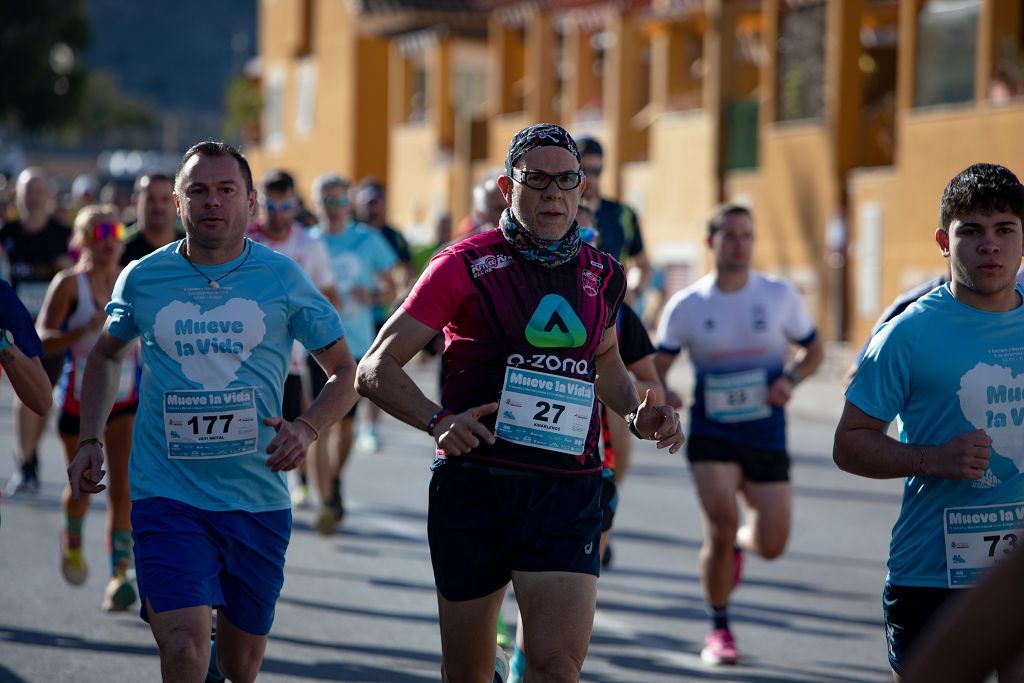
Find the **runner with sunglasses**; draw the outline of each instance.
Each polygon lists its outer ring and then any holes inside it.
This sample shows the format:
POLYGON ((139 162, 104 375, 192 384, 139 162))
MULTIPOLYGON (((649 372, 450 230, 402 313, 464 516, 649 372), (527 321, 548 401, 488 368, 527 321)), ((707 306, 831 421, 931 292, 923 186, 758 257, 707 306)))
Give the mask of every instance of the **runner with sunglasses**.
MULTIPOLYGON (((104 307, 110 299, 115 281, 121 269, 120 260, 124 247, 124 228, 116 219, 117 210, 114 205, 88 205, 78 212, 73 229, 72 246, 81 249, 80 261, 74 267, 60 272, 52 282, 45 299, 38 324, 45 353, 65 355, 65 365, 58 383, 57 402, 61 409, 57 429, 69 465, 74 458, 79 441, 82 382, 87 357, 99 336, 106 318, 104 307)), ((126 574, 131 564, 131 507, 128 478, 128 460, 138 399, 138 366, 135 348, 129 352, 120 374, 115 401, 102 436, 109 459, 109 478, 107 522, 110 579, 101 605, 105 611, 123 611, 136 601, 136 591, 126 574)), ((89 504, 89 495, 72 499, 70 486, 64 486, 62 501, 65 519, 61 535, 61 571, 65 580, 72 585, 82 585, 89 576, 82 545, 84 520, 89 504)))
POLYGON ((512 139, 499 185, 510 207, 502 215, 499 228, 451 245, 434 257, 399 311, 387 322, 358 368, 357 388, 391 414, 431 434, 437 446, 429 495, 428 536, 438 595, 444 680, 487 681, 493 676, 497 617, 509 582, 513 582, 524 622, 528 680, 578 680, 593 626, 602 518, 599 401, 628 419, 635 436, 658 440, 658 446, 676 452, 683 442, 677 414, 668 406, 654 406, 651 391, 641 401, 619 356, 614 324, 626 288, 620 265, 610 256, 581 243, 575 216, 584 180, 576 144, 566 131, 555 124, 538 124, 519 131, 512 139), (447 373, 440 406, 425 397, 402 367, 442 329, 447 340, 442 357, 447 373))
MULTIPOLYGON (((335 174, 325 174, 316 179, 313 189, 314 202, 321 221, 311 234, 326 249, 338 292, 338 311, 346 331, 350 349, 357 362, 369 348, 377 332, 373 309, 375 297, 380 291, 395 291, 393 270, 397 262, 396 254, 380 231, 367 224, 351 220, 348 198, 349 182, 335 174)), ((344 515, 342 475, 350 455, 355 437, 357 404, 341 419, 333 453, 328 438, 319 439, 314 446, 314 462, 321 505, 316 522, 318 532, 326 536, 334 534, 344 515)), ((327 377, 320 368, 310 364, 313 395, 318 395, 327 377)))
MULTIPOLYGON (((292 175, 281 169, 274 169, 263 175, 259 201, 260 215, 250 226, 247 235, 250 239, 288 256, 301 266, 322 294, 337 308, 339 303, 333 274, 325 247, 295 219, 301 207, 292 175)), ((298 343, 293 349, 292 359, 283 394, 282 418, 292 420, 299 416, 311 400, 303 382, 303 376, 307 371, 307 365, 318 365, 298 343)), ((299 509, 309 504, 307 467, 304 460, 297 469, 290 487, 293 505, 299 509)), ((325 375, 320 380, 320 387, 327 380, 325 375)))

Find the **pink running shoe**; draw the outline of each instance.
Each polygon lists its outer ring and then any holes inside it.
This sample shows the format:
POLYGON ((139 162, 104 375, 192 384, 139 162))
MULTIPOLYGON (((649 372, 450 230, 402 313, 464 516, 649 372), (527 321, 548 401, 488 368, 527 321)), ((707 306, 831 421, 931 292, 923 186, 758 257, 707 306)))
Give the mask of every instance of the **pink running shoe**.
POLYGON ((738 663, 739 655, 733 636, 728 629, 714 629, 706 637, 704 647, 700 654, 703 663, 710 666, 725 665, 734 665, 738 663))
POLYGON ((733 560, 733 581, 732 588, 735 589, 741 582, 744 557, 744 551, 738 546, 734 549, 733 560))

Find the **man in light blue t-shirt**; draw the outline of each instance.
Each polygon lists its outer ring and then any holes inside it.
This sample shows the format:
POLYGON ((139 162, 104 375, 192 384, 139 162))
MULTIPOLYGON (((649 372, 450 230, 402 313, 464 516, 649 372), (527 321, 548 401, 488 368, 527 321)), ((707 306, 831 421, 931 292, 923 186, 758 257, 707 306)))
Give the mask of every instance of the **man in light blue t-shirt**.
MULTIPOLYGON (((325 245, 341 305, 339 309, 349 347, 357 361, 367 352, 377 333, 373 307, 396 290, 392 271, 397 263, 396 253, 378 230, 367 224, 350 220, 348 196, 349 182, 340 176, 328 173, 316 178, 313 188, 313 197, 320 222, 313 230, 313 235, 325 245)), ((324 535, 333 535, 344 514, 342 483, 342 473, 352 448, 355 431, 356 405, 340 420, 340 432, 334 458, 327 448, 327 440, 318 443, 314 450, 318 484, 322 504, 317 520, 318 531, 324 535)), ((322 385, 322 373, 311 367, 313 390, 315 396, 322 385)))
POLYGON ((291 531, 291 503, 284 473, 297 467, 312 442, 354 404, 354 362, 335 311, 295 261, 244 237, 257 200, 246 158, 225 143, 203 142, 187 150, 176 172, 174 201, 187 236, 131 264, 121 273, 107 307, 108 325, 89 357, 83 384, 92 401, 83 402, 79 448, 68 472, 73 495, 102 491, 103 445, 98 438, 112 405, 121 361, 136 337, 141 339, 143 366, 140 401, 130 460, 133 538, 143 618, 149 622, 160 651, 164 680, 252 680, 259 671, 283 578, 284 558, 291 531), (280 418, 283 388, 295 339, 310 350, 331 377, 318 398, 293 422, 280 418), (209 651, 213 607, 218 609, 216 652, 209 651))
POLYGON ((1009 169, 991 164, 975 164, 954 177, 943 192, 936 242, 950 265, 951 281, 926 294, 874 334, 847 392, 847 402, 835 435, 834 458, 842 469, 869 478, 906 478, 901 509, 893 530, 883 602, 890 664, 899 682, 908 651, 923 628, 955 589, 969 587, 1017 545, 1024 519, 1024 428, 1024 306, 1015 278, 1024 250, 1024 187, 1009 169), (895 419, 899 428, 899 441, 886 435, 887 425, 895 419))

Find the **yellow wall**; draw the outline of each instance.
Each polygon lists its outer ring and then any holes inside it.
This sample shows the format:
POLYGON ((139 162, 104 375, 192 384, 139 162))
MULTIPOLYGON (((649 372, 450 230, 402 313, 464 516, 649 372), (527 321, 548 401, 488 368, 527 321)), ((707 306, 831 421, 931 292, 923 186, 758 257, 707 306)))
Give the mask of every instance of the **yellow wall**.
MULTIPOLYGON (((640 216, 650 259, 657 264, 663 262, 668 254, 658 249, 658 245, 682 242, 703 245, 706 220, 715 203, 718 192, 715 173, 715 138, 712 119, 702 109, 689 112, 671 112, 660 115, 650 129, 650 164, 649 185, 646 189, 647 202, 640 216)), ((633 184, 624 178, 624 198, 637 191, 633 184)))
POLYGON ((834 272, 825 265, 825 234, 830 221, 836 217, 840 189, 831 174, 831 156, 824 126, 813 124, 764 125, 761 130, 760 165, 757 172, 727 173, 727 196, 731 199, 749 202, 754 212, 756 235, 754 265, 759 269, 793 279, 805 295, 812 315, 826 338, 835 339, 838 333, 836 317, 840 310, 830 297, 834 292, 834 272))
POLYGON ((424 122, 400 124, 392 129, 391 136, 388 183, 389 205, 389 222, 402 229, 411 242, 422 243, 432 239, 432 229, 437 218, 448 210, 449 177, 451 172, 451 163, 449 158, 438 150, 433 130, 424 122))
MULTIPOLYGON (((916 213, 909 203, 901 200, 900 174, 893 168, 881 170, 864 170, 853 173, 850 180, 850 245, 849 249, 850 295, 850 342, 859 346, 871 333, 874 321, 895 296, 918 282, 925 281, 943 272, 944 264, 932 237, 937 220, 935 210, 931 220, 917 221, 908 220, 908 214, 916 213), (866 228, 862 223, 874 213, 881 228, 881 234, 869 239, 865 236, 866 228), (861 297, 868 297, 867 310, 859 301, 861 297)), ((915 211, 920 212, 925 208, 921 204, 915 211)), ((937 208, 937 201, 927 206, 937 208)))
POLYGON ((511 139, 518 131, 527 126, 537 122, 528 120, 526 114, 519 112, 492 117, 488 130, 489 146, 488 144, 489 154, 488 159, 494 167, 503 167, 511 139))
MULTIPOLYGON (((851 307, 851 340, 858 343, 866 338, 876 317, 899 292, 943 272, 945 264, 934 242, 934 229, 938 227, 939 202, 942 191, 954 175, 973 163, 988 162, 1006 165, 1020 177, 1024 176, 1024 103, 997 109, 973 107, 910 111, 901 116, 897 165, 887 174, 855 174, 850 184, 851 272, 857 274, 860 227, 858 221, 865 203, 874 202, 879 206, 884 233, 881 299, 878 309, 866 314, 851 307)), ((854 298, 858 284, 854 278, 850 289, 854 298)))
POLYGON ((257 178, 268 169, 279 166, 294 172, 300 193, 307 197, 313 180, 320 173, 333 171, 357 180, 366 174, 386 178, 387 120, 387 99, 380 84, 386 83, 386 41, 357 38, 355 21, 344 3, 322 0, 314 1, 312 52, 306 56, 296 54, 300 32, 300 3, 277 0, 262 0, 259 15, 259 37, 264 89, 274 79, 283 79, 283 135, 277 139, 268 139, 266 129, 261 145, 246 150, 257 178), (297 129, 299 75, 305 63, 315 65, 317 80, 315 107, 312 127, 307 133, 297 129))

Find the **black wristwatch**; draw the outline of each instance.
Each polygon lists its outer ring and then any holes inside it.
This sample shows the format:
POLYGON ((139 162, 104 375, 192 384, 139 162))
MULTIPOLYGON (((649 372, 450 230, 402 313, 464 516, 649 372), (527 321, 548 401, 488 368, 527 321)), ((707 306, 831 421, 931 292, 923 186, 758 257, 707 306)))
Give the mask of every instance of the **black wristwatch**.
POLYGON ((646 440, 644 436, 639 431, 636 425, 636 421, 638 412, 634 411, 627 415, 626 420, 628 430, 637 438, 642 440, 646 440))

